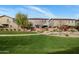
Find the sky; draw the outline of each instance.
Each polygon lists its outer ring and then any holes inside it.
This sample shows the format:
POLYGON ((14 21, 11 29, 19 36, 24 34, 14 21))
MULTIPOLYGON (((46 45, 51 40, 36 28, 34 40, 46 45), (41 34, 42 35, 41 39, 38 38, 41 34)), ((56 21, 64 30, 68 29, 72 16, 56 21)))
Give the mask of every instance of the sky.
POLYGON ((20 13, 18 12, 23 13, 27 15, 28 15, 29 18, 77 18, 75 19, 79 18, 79 5, 0 5, 0 15, 5 15, 13 17, 15 17, 16 13, 20 13))

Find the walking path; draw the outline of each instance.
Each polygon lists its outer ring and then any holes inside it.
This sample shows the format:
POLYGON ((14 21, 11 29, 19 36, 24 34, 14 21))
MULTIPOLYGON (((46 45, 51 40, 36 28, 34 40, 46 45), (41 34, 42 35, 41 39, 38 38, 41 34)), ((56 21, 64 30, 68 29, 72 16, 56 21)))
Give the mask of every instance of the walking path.
POLYGON ((38 33, 36 34, 0 34, 0 38, 2 36, 25 36, 38 35, 45 35, 52 36, 65 37, 79 37, 79 35, 72 35, 72 34, 68 36, 63 35, 59 35, 58 33, 58 35, 52 34, 51 35, 48 33, 38 33))
POLYGON ((0 36, 25 36, 36 35, 42 35, 40 34, 0 34, 0 36))
POLYGON ((68 37, 79 38, 79 36, 71 35, 67 36, 63 35, 49 35, 47 36, 52 36, 63 37, 68 37))
POLYGON ((50 32, 46 33, 47 32, 43 33, 42 34, 50 36, 54 36, 63 37, 79 37, 79 32, 50 32))

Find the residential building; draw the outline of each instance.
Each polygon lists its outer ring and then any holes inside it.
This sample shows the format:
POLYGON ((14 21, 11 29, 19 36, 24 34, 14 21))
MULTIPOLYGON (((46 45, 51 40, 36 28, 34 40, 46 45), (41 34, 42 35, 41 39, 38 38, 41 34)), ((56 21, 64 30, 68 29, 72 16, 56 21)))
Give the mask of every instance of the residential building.
MULTIPOLYGON (((44 26, 48 26, 46 27, 51 26, 51 27, 58 26, 66 25, 71 26, 76 26, 79 22, 79 20, 73 19, 69 19, 65 18, 61 19, 63 18, 54 18, 50 19, 46 18, 30 18, 28 19, 30 23, 31 22, 33 25, 33 27, 40 27, 40 28, 44 26)), ((23 30, 20 28, 18 28, 18 26, 15 20, 16 19, 9 16, 3 15, 4 16, 0 16, 0 28, 9 29, 15 30, 13 29, 18 30, 18 29, 23 30)))
POLYGON ((3 15, 4 16, 0 16, 0 28, 8 29, 17 30, 18 30, 18 26, 14 20, 15 19, 9 16, 3 15))
POLYGON ((58 18, 56 19, 56 18, 51 20, 53 20, 53 26, 62 26, 62 25, 75 26, 76 24, 76 19, 69 19, 65 18, 61 19, 63 18, 59 19, 58 18))
POLYGON ((47 23, 48 19, 46 18, 29 18, 29 20, 33 25, 33 27, 42 27, 43 25, 47 25, 47 23))
POLYGON ((70 19, 62 18, 64 19, 60 18, 62 19, 58 18, 47 19, 41 18, 32 18, 28 20, 33 23, 33 26, 37 25, 42 26, 46 25, 49 26, 53 27, 54 26, 59 26, 66 25, 71 26, 75 26, 77 21, 75 20, 77 19, 70 19))

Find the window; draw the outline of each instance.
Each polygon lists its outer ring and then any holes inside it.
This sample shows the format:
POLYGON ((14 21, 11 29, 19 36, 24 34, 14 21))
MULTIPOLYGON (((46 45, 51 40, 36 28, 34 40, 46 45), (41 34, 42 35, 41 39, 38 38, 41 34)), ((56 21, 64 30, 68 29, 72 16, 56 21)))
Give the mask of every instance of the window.
POLYGON ((10 22, 8 18, 7 21, 8 24, 10 22))
POLYGON ((12 27, 12 25, 9 26, 12 27))
POLYGON ((39 28, 41 26, 39 25, 35 25, 36 28, 39 28))
POLYGON ((10 26, 7 24, 2 24, 4 28, 8 28, 10 26))
POLYGON ((74 22, 72 19, 72 24, 74 22))
POLYGON ((69 22, 70 23, 71 23, 70 19, 69 22))

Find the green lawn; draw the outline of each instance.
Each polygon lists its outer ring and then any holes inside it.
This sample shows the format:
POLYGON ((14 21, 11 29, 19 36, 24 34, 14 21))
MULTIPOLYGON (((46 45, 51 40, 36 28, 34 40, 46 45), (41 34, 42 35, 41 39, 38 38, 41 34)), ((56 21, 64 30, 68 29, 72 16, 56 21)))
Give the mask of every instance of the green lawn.
POLYGON ((35 34, 37 32, 24 32, 18 31, 20 32, 16 31, 0 31, 0 34, 35 34))
POLYGON ((19 37, 18 36, 16 37, 0 37, 0 53, 32 53, 30 54, 35 53, 33 54, 40 53, 44 53, 48 54, 55 53, 79 53, 79 38, 73 38, 59 37, 50 36, 40 35, 36 35, 38 36, 35 35, 33 36, 25 36, 21 37, 23 36, 19 37))

